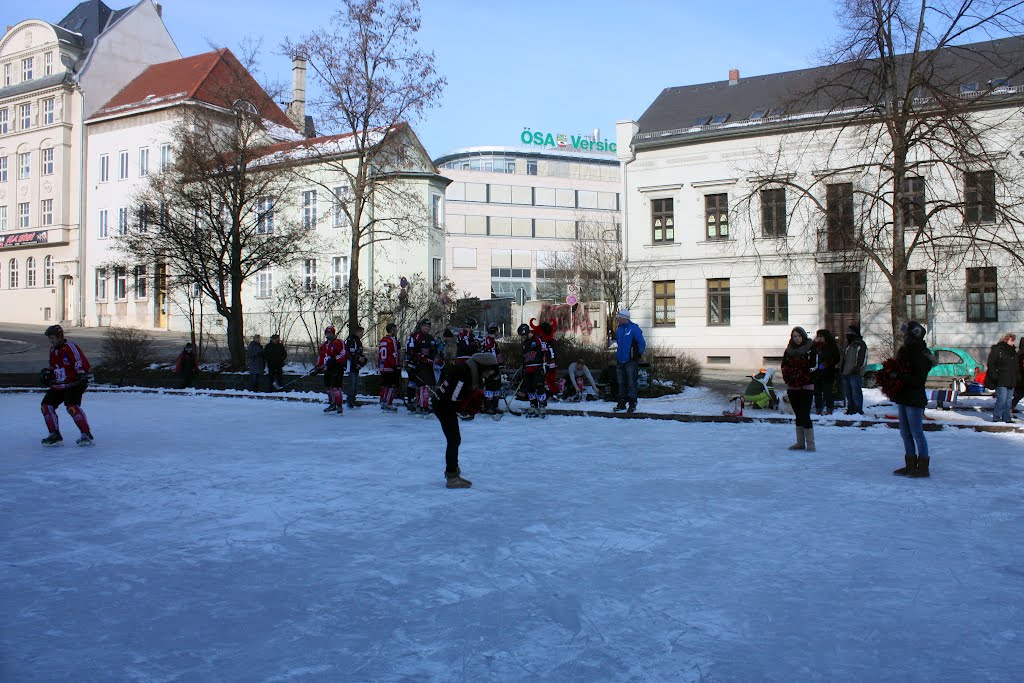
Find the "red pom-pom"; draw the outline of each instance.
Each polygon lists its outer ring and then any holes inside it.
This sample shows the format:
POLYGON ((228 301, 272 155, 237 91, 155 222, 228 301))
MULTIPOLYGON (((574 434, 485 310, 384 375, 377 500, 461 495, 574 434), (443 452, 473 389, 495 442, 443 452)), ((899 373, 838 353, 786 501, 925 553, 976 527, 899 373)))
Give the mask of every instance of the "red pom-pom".
POLYGON ((905 384, 905 378, 909 371, 909 365, 905 360, 890 358, 883 363, 880 371, 876 374, 877 382, 883 393, 891 400, 895 400, 895 398, 902 390, 905 384))

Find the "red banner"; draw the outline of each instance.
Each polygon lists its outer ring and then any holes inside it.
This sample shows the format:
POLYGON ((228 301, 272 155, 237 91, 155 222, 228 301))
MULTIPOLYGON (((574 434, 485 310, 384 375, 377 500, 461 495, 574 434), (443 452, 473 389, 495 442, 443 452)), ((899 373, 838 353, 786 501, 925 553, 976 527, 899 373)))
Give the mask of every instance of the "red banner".
POLYGON ((0 248, 4 248, 20 246, 32 244, 46 244, 48 241, 48 230, 47 230, 6 235, 0 234, 0 248))

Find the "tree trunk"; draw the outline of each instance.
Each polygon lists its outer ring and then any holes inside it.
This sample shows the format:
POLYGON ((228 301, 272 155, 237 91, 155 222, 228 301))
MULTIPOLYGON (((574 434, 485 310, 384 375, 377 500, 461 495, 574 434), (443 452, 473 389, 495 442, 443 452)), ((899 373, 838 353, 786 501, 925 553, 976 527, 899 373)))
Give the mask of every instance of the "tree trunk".
POLYGON ((348 323, 350 332, 356 328, 359 324, 359 300, 360 286, 359 263, 361 247, 359 240, 359 235, 357 230, 353 230, 352 247, 350 251, 350 271, 348 287, 348 323))
POLYGON ((242 308, 239 303, 231 308, 227 317, 227 338, 230 357, 230 368, 236 370, 246 368, 246 352, 244 326, 242 308))

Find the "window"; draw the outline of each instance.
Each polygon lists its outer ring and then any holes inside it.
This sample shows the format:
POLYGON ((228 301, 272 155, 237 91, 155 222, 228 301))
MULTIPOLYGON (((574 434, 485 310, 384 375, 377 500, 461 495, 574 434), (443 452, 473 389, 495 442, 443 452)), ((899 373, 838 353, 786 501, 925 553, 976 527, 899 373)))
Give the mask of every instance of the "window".
POLYGON ((18 229, 25 229, 30 227, 30 206, 28 202, 18 204, 18 229))
POLYGON ((109 181, 109 154, 102 154, 99 158, 99 173, 100 175, 99 182, 104 183, 109 181))
POLYGON ((333 257, 332 262, 332 285, 333 289, 338 290, 342 289, 347 286, 348 278, 348 257, 343 256, 341 257, 333 257))
POLYGON ((969 223, 986 223, 995 221, 995 177, 993 171, 965 172, 965 187, 964 191, 965 211, 965 220, 969 223))
POLYGON ((519 290, 525 290, 525 296, 529 299, 533 297, 532 270, 532 255, 530 251, 522 250, 498 249, 491 249, 491 298, 516 298, 519 290))
POLYGON ((127 151, 119 151, 119 173, 118 180, 124 180, 128 178, 129 164, 129 156, 127 151))
POLYGON ((35 257, 28 257, 26 260, 26 287, 32 288, 36 286, 37 282, 37 266, 35 257))
POLYGON ((673 212, 674 210, 672 198, 652 199, 652 239, 654 243, 674 242, 674 221, 673 212))
POLYGON ((709 124, 712 118, 710 115, 706 115, 695 118, 690 127, 701 127, 709 124))
POLYGON ((998 302, 997 269, 993 267, 967 268, 967 322, 998 322, 998 302))
POLYGON ((431 194, 431 218, 432 226, 439 229, 442 227, 441 216, 441 196, 436 194, 431 194))
POLYGON ((43 75, 46 76, 52 75, 53 71, 53 52, 51 51, 44 54, 44 58, 43 75))
POLYGON ((909 320, 928 321, 927 271, 923 270, 906 271, 905 283, 906 291, 905 290, 906 313, 909 320))
POLYGON ((97 268, 95 271, 95 301, 104 302, 107 300, 107 279, 108 281, 107 269, 103 268, 97 268))
POLYGON ((8 182, 8 157, 3 155, 0 159, 0 183, 4 182, 8 182))
POLYGON ((537 160, 527 160, 526 165, 527 171, 527 175, 538 175, 538 165, 537 160))
POLYGON ((20 127, 22 131, 31 128, 31 104, 24 104, 19 106, 19 110, 21 123, 20 127))
POLYGON ((316 213, 316 204, 317 194, 316 190, 312 190, 303 192, 302 199, 302 227, 308 230, 316 227, 317 218, 316 213))
POLYGON ((31 153, 21 153, 18 155, 19 169, 19 173, 18 175, 19 179, 27 179, 30 177, 31 167, 31 153))
POLYGON ((99 210, 98 223, 98 237, 102 239, 107 238, 109 234, 108 229, 108 210, 106 209, 99 210))
POLYGON ((728 197, 726 193, 705 195, 705 214, 708 240, 729 239, 728 201, 728 197))
POLYGON ((654 311, 654 326, 675 326, 675 281, 653 281, 654 311))
POLYGON ((29 57, 21 60, 22 68, 22 82, 33 80, 34 62, 34 57, 29 57))
POLYGON ((8 228, 8 207, 4 205, 0 207, 0 231, 6 231, 8 228))
POLYGON ((317 267, 317 263, 315 259, 305 259, 303 269, 303 284, 305 291, 312 291, 316 289, 317 267))
MULTIPOLYGON (((906 177, 903 183, 903 213, 905 226, 915 226, 923 229, 925 222, 925 179, 921 177, 906 177)), ((916 320, 919 318, 910 318, 916 320)))
POLYGON ((49 125, 55 123, 55 102, 54 98, 47 98, 42 100, 42 125, 49 125))
POLYGON ((0 134, 7 134, 9 131, 9 116, 8 109, 4 108, 0 110, 0 134))
POLYGON ((827 184, 826 193, 826 215, 827 231, 826 248, 830 251, 840 251, 852 248, 854 241, 854 216, 853 187, 852 183, 827 184))
POLYGON ((147 298, 148 290, 148 285, 147 266, 136 266, 134 269, 134 282, 135 298, 139 300, 147 298))
POLYGON ((143 205, 138 208, 137 213, 137 229, 139 233, 144 233, 148 232, 148 207, 143 205))
POLYGON ((123 300, 127 299, 127 284, 126 269, 123 267, 114 267, 114 273, 115 285, 114 296, 115 300, 123 300))
POLYGON ((439 283, 443 276, 442 265, 442 259, 436 257, 432 259, 432 283, 439 283))
POLYGON ((786 197, 784 188, 760 190, 762 214, 762 236, 768 238, 786 237, 787 230, 786 221, 787 217, 786 210, 786 197))
POLYGON ((788 323, 788 276, 763 277, 764 303, 763 320, 765 325, 774 324, 783 324, 788 323))
POLYGON ((165 143, 160 146, 160 171, 162 172, 168 169, 170 165, 170 145, 165 143))
POLYGON ((143 147, 139 149, 139 176, 144 177, 148 175, 149 169, 149 147, 143 147))
POLYGON ((4 85, 5 87, 9 86, 13 84, 13 65, 9 63, 4 65, 4 85))
POLYGON ((269 299, 273 294, 273 284, 272 271, 268 270, 263 270, 258 272, 257 277, 257 288, 256 297, 262 299, 269 299))
POLYGON ((334 187, 332 193, 333 197, 332 218, 332 227, 337 228, 347 227, 349 224, 349 218, 346 212, 347 207, 351 199, 351 194, 347 187, 340 187, 334 187))
POLYGON ((8 287, 12 289, 19 287, 19 265, 17 260, 12 258, 8 264, 8 287))
POLYGON ((711 121, 711 125, 720 125, 726 123, 730 117, 729 113, 723 114, 715 115, 711 121))
POLYGON ((54 148, 46 148, 41 150, 41 175, 52 175, 54 172, 54 148))
POLYGON ((125 206, 118 209, 118 218, 117 235, 124 235, 128 234, 128 210, 125 206))
POLYGON ((259 234, 269 234, 273 233, 274 225, 274 203, 272 198, 268 197, 262 197, 257 200, 257 217, 256 232, 259 234))
POLYGON ((53 199, 46 199, 40 201, 40 212, 41 214, 40 219, 41 225, 46 226, 53 225, 54 221, 53 212, 53 199))
POLYGON ((707 284, 707 325, 712 326, 724 326, 730 324, 730 279, 708 279, 707 284))
POLYGON ((44 287, 53 287, 55 282, 54 262, 53 257, 48 255, 44 259, 44 287))
POLYGON ((824 273, 825 329, 841 331, 851 324, 857 324, 860 320, 860 305, 861 293, 859 272, 824 273))

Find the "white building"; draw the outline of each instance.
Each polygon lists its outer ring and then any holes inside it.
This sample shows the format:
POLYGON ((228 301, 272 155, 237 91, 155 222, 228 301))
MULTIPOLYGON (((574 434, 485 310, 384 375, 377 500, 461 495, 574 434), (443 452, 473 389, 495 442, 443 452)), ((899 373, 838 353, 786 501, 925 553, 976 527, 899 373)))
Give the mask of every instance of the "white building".
MULTIPOLYGON (((823 68, 741 79, 735 70, 726 81, 665 89, 638 120, 617 124, 618 153, 624 164, 624 265, 627 270, 644 273, 644 290, 633 316, 654 343, 692 353, 702 362, 749 368, 778 363, 792 327, 829 328, 841 339, 849 323, 860 323, 875 361, 888 355, 891 289, 876 265, 861 252, 843 247, 842 235, 860 235, 870 211, 860 199, 881 181, 880 160, 862 146, 867 123, 840 129, 847 115, 827 107, 796 104, 795 94, 810 89, 822 76, 823 68), (835 164, 843 155, 850 160, 848 170, 835 164)), ((975 115, 1000 123, 989 130, 987 143, 999 159, 968 159, 958 172, 922 156, 913 158, 914 170, 904 189, 907 200, 937 211, 929 220, 949 221, 952 231, 969 232, 977 227, 1008 240, 1013 227, 1000 223, 992 208, 994 194, 1017 190, 993 186, 991 166, 997 162, 1011 177, 1020 172, 1021 94, 1024 84, 1018 75, 1024 40, 1012 38, 971 47, 998 59, 969 58, 970 49, 947 56, 944 76, 956 98, 986 97, 975 115)), ((1019 331, 1024 323, 1023 281, 1002 249, 979 250, 960 260, 919 249, 911 258, 907 280, 908 315, 928 325, 931 344, 966 347, 982 360, 1003 329, 1019 331)))
POLYGON ((114 11, 98 0, 80 3, 57 24, 29 18, 10 28, 0 39, 0 320, 24 323, 62 322, 80 325, 84 316, 83 257, 84 244, 79 231, 85 198, 83 166, 86 152, 84 119, 148 65, 181 56, 163 24, 160 5, 143 0, 128 8, 114 11))

